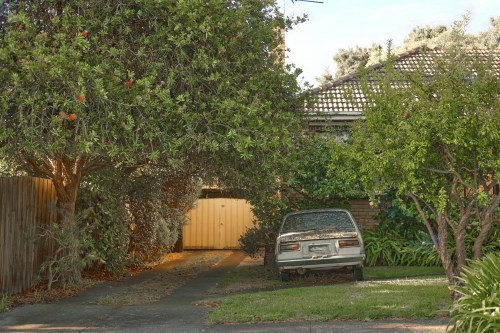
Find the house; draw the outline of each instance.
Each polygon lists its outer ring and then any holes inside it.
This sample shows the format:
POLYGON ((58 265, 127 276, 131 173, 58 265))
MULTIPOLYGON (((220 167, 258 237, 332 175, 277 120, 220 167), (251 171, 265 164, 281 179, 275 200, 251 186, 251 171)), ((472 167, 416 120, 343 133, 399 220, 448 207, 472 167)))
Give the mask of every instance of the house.
MULTIPOLYGON (((321 133, 331 129, 338 140, 346 139, 349 135, 349 128, 353 121, 364 118, 363 107, 367 101, 361 87, 361 72, 354 72, 310 91, 312 99, 306 107, 309 117, 309 130, 321 133)), ((435 56, 444 55, 442 48, 429 48, 424 45, 396 56, 394 60, 394 68, 402 72, 413 72, 424 68, 427 75, 432 75, 435 56)), ((380 210, 371 208, 369 199, 350 200, 351 210, 357 222, 369 228, 377 223, 372 217, 380 210)), ((500 70, 500 49, 491 50, 487 49, 471 49, 465 51, 472 56, 478 56, 486 62, 492 55, 493 67, 500 70)), ((368 75, 368 86, 375 86, 384 73, 385 64, 376 64, 365 69, 370 72, 375 72, 376 75, 368 75)))
MULTIPOLYGON (((313 98, 312 104, 305 106, 309 115, 309 129, 320 132, 329 126, 341 131, 348 131, 349 125, 352 121, 363 118, 363 110, 360 105, 364 104, 366 100, 361 88, 360 72, 354 72, 329 83, 321 86, 310 91, 313 98), (347 96, 351 95, 352 99, 347 96)), ((443 54, 443 50, 439 48, 429 48, 425 46, 421 46, 396 56, 394 68, 404 72, 412 72, 421 68, 422 63, 423 64, 427 74, 432 75, 433 58, 443 54)), ((488 50, 490 49, 470 49, 466 51, 472 56, 477 54, 486 61, 492 55, 493 66, 500 70, 500 49, 488 50)), ((384 64, 377 64, 366 68, 367 71, 374 71, 379 74, 383 74, 384 68, 384 64)), ((374 85, 378 79, 376 76, 371 76, 371 80, 370 85, 374 85)))

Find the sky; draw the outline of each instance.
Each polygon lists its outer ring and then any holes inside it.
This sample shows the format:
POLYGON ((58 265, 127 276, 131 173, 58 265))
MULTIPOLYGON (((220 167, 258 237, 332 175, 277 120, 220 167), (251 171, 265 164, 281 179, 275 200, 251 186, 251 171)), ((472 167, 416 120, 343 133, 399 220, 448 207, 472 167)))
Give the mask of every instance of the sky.
POLYGON ((490 23, 489 17, 500 17, 500 0, 320 0, 323 4, 309 2, 286 0, 279 0, 278 4, 287 16, 308 14, 308 21, 295 27, 285 35, 286 45, 289 50, 287 63, 292 63, 303 70, 301 80, 317 86, 315 78, 321 75, 327 66, 333 74, 337 68, 332 58, 339 48, 347 48, 356 46, 369 47, 375 42, 382 45, 386 45, 387 41, 392 39, 394 45, 401 45, 404 39, 414 27, 434 26, 440 24, 451 27, 454 21, 461 19, 466 12, 470 10, 471 16, 467 32, 475 33, 489 29, 490 23))

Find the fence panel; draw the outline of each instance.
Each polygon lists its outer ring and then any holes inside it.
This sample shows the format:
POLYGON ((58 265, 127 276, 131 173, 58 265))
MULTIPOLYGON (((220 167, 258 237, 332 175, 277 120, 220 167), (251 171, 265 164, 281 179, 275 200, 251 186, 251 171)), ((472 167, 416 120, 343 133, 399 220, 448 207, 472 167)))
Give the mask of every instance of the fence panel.
POLYGON ((56 220, 56 213, 46 206, 57 198, 51 181, 46 179, 27 177, 11 177, 9 178, 0 178, 0 294, 13 294, 30 288, 34 285, 36 276, 46 256, 53 253, 55 245, 52 241, 44 239, 40 242, 37 236, 44 226, 48 225, 56 220))

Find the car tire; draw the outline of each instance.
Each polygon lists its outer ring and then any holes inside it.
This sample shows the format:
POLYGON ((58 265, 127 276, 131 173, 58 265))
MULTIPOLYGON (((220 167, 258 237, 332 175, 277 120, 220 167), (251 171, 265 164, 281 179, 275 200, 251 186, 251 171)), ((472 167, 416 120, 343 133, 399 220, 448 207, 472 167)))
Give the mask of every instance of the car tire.
POLYGON ((364 279, 363 271, 363 267, 353 267, 353 276, 355 281, 363 281, 364 279))
POLYGON ((289 282, 290 280, 290 272, 288 271, 282 271, 281 274, 281 280, 284 282, 289 282))

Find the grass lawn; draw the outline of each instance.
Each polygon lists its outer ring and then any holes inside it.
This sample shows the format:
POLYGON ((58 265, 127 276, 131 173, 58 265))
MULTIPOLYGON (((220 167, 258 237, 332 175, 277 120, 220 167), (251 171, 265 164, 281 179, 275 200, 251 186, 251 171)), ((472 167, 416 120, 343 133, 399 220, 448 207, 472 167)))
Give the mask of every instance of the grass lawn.
MULTIPOLYGON (((261 266, 241 267, 227 274, 211 292, 228 293, 245 289, 245 283, 250 283, 253 288, 289 286, 293 287, 270 291, 262 291, 207 300, 197 303, 215 306, 207 317, 209 324, 237 322, 284 321, 290 320, 307 321, 324 321, 340 319, 369 320, 384 318, 397 318, 420 319, 435 317, 437 311, 447 308, 451 304, 446 277, 442 276, 422 276, 410 278, 398 278, 360 282, 354 282, 350 274, 333 273, 326 277, 319 276, 297 277, 287 284, 280 281, 275 269, 261 266), (313 286, 301 287, 304 282, 313 286), (314 286, 315 282, 323 285, 314 286)), ((412 276, 426 274, 439 274, 443 272, 432 268, 384 267, 380 268, 365 268, 365 278, 380 278, 388 276, 412 276)))

